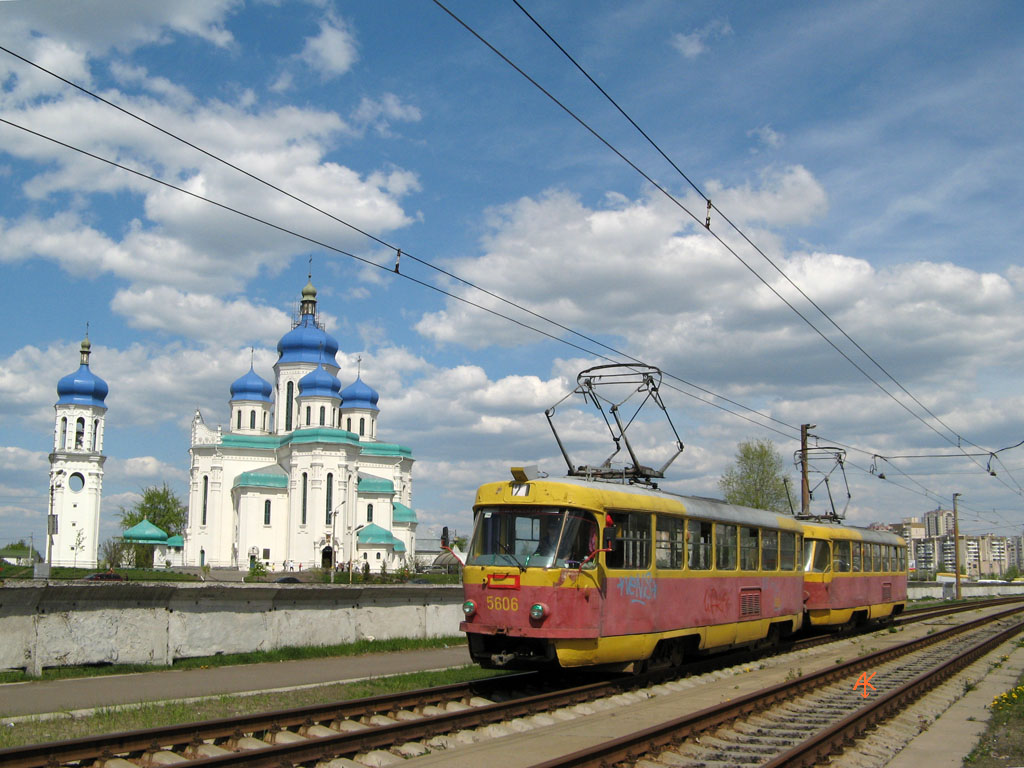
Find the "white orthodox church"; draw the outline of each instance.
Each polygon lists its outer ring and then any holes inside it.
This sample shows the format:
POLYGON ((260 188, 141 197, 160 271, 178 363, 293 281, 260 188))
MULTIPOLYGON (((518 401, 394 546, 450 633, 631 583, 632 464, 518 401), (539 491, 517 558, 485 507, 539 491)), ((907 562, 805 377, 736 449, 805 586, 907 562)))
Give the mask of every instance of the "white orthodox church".
POLYGON ((80 345, 80 369, 59 379, 53 446, 50 461, 47 563, 55 566, 95 568, 97 564, 100 508, 102 492, 103 469, 106 458, 102 453, 108 384, 89 369, 91 344, 87 337, 80 345))
POLYGON ((278 344, 273 385, 251 369, 232 384, 228 427, 209 428, 198 410, 191 429, 189 510, 184 539, 184 565, 248 569, 258 561, 271 570, 304 570, 312 567, 369 568, 373 574, 414 563, 417 518, 411 506, 413 456, 407 447, 378 440, 378 393, 357 377, 342 390, 336 358, 339 343, 325 331, 317 315, 316 290, 310 281, 303 290, 297 318, 278 344))

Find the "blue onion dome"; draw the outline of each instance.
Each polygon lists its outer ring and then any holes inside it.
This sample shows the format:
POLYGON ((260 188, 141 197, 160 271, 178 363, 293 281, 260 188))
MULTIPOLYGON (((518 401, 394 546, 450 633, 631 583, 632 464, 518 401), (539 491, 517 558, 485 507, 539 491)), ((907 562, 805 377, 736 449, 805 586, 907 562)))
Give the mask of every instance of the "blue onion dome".
POLYGON ((301 378, 298 383, 299 395, 303 397, 326 397, 336 399, 342 398, 339 392, 341 388, 340 381, 326 370, 321 363, 318 367, 301 378))
POLYGON ((342 408, 361 408, 375 411, 379 411, 377 404, 380 395, 373 389, 364 383, 358 375, 356 381, 351 384, 340 393, 343 401, 342 408))
POLYGON ((278 343, 279 363, 301 362, 316 363, 321 361, 321 352, 325 361, 337 367, 335 356, 339 348, 338 341, 325 331, 317 318, 316 303, 316 291, 310 280, 303 290, 300 305, 300 318, 290 331, 284 335, 278 343))
POLYGON ((57 404, 71 404, 92 406, 106 408, 104 401, 109 391, 107 383, 102 379, 91 372, 88 362, 91 350, 91 344, 87 337, 80 345, 80 368, 75 372, 61 378, 58 383, 57 390, 59 398, 57 404))
POLYGON ((272 385, 267 381, 255 373, 252 364, 250 370, 244 375, 232 383, 230 390, 232 401, 238 400, 251 401, 271 402, 272 385))

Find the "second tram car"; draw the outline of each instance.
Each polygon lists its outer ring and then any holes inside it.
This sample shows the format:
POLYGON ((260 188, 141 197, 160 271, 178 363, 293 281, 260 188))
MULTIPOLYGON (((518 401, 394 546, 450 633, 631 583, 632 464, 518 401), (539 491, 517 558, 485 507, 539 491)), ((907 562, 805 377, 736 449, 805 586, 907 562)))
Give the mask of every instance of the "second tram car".
POLYGON ((874 620, 890 619, 905 610, 907 596, 907 574, 906 551, 903 539, 891 533, 832 524, 804 522, 804 572, 806 617, 812 626, 841 628, 874 620))
POLYGON ((800 629, 804 623, 836 625, 862 617, 872 619, 898 612, 906 595, 905 558, 900 537, 855 528, 806 524, 793 517, 697 497, 685 497, 643 486, 575 478, 519 480, 489 483, 479 488, 474 507, 474 532, 463 573, 465 618, 460 627, 467 634, 472 660, 486 667, 522 668, 645 665, 649 662, 676 664, 699 652, 741 645, 770 644, 800 629), (849 570, 835 559, 849 555, 849 570), (854 541, 861 560, 853 561, 854 541))

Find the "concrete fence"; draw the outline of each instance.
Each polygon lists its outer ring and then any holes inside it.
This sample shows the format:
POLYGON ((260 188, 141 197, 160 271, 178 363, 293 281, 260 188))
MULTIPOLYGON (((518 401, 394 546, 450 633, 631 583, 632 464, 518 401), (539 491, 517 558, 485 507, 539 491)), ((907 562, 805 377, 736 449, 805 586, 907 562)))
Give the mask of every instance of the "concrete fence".
MULTIPOLYGON (((353 586, 244 584, 215 584, 69 583, 9 582, 0 589, 0 669, 24 669, 38 675, 44 667, 109 663, 169 665, 178 658, 270 650, 288 646, 321 646, 354 642, 363 639, 421 638, 459 635, 462 597, 461 586, 405 585, 353 586)), ((963 597, 1024 595, 1024 585, 962 584, 963 597)), ((951 598, 953 584, 913 583, 908 588, 909 599, 951 598)))
POLYGON ((220 654, 271 650, 288 646, 320 646, 354 642, 363 639, 422 638, 459 635, 462 587, 423 585, 374 586, 154 584, 122 583, 105 584, 29 583, 12 585, 10 581, 0 589, 0 669, 22 669, 37 675, 44 667, 106 663, 171 664, 175 659, 220 654))

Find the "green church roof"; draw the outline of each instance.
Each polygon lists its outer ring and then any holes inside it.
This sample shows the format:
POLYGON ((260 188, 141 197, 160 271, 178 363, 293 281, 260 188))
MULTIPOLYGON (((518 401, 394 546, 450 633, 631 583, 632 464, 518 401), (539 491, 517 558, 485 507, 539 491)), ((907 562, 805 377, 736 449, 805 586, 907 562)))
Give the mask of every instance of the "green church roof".
POLYGON ((417 522, 417 517, 415 511, 409 507, 397 502, 393 502, 393 522, 398 523, 413 523, 417 522))
POLYGON ((359 475, 357 489, 361 493, 395 493, 394 485, 392 481, 382 478, 370 475, 359 475))
POLYGON ((388 545, 392 544, 394 538, 391 533, 379 526, 371 523, 362 528, 357 535, 360 545, 369 544, 388 545))
POLYGON ((256 487, 279 488, 288 488, 288 475, 279 465, 273 464, 242 473, 236 477, 233 487, 256 487))

